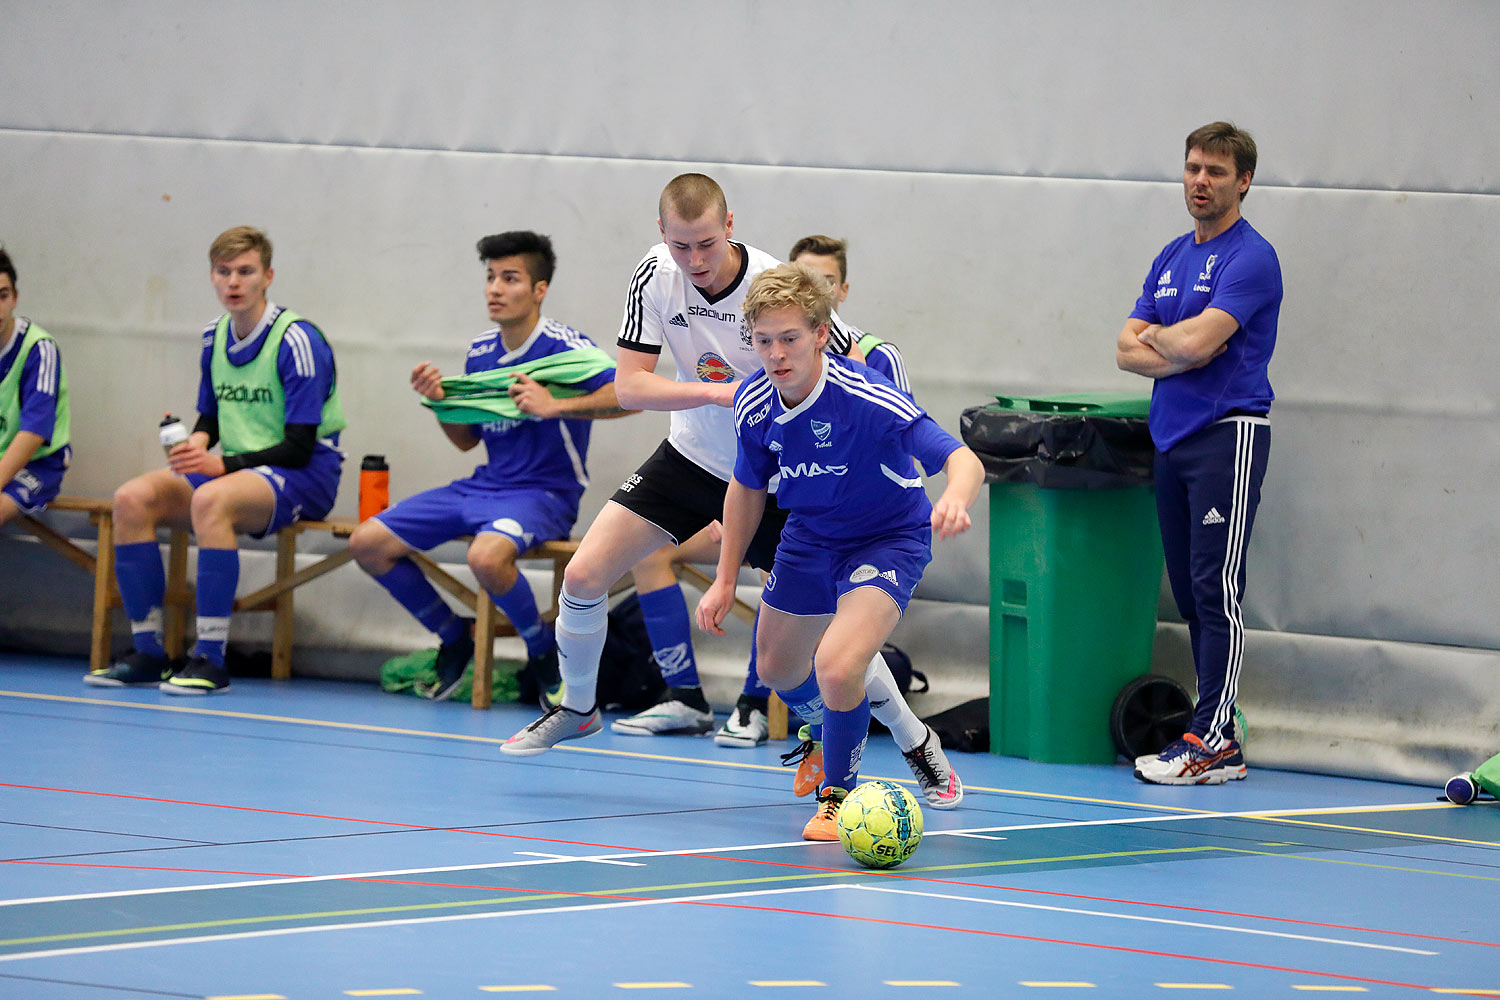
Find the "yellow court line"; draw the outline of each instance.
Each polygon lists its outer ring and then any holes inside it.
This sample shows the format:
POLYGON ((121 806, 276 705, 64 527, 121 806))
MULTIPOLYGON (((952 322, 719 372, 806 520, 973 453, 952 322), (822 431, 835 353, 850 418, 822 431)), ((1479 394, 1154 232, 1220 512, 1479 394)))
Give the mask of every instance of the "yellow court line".
POLYGON ((1500 996, 1500 988, 1483 989, 1465 988, 1431 988, 1432 993, 1455 995, 1486 996, 1492 997, 1500 996))
MULTIPOLYGON (((341 910, 234 917, 215 920, 56 934, 0 940, 0 948, 127 936, 200 930, 258 924, 366 916, 556 900, 594 900, 602 903, 635 901, 615 897, 632 897, 644 894, 818 880, 884 877, 874 873, 837 870, 753 878, 629 887, 578 893, 562 892, 528 893, 499 897, 341 910)), ((1121 857, 1142 857, 1227 850, 1221 847, 1192 847, 1011 860, 903 869, 913 873, 1094 860, 1121 857)))
MULTIPOLYGON (((383 734, 409 736, 492 745, 504 744, 506 738, 382 726, 378 725, 203 708, 7 690, 0 689, 0 696, 67 703, 249 720, 383 734)), ((1088 804, 1113 806, 1145 811, 1184 815, 1219 816, 1221 811, 1085 796, 978 785, 965 785, 969 791, 1088 804)), ((557 746, 556 751, 723 768, 784 773, 782 766, 712 759, 706 759, 584 746, 557 746)), ((1314 812, 1305 809, 1269 810, 1241 817, 1274 820, 1287 813, 1306 815, 1334 815, 1363 812, 1394 812, 1458 807, 1446 802, 1396 804, 1385 806, 1333 806, 1314 812)), ((912 778, 893 777, 887 779, 914 786, 912 778)), ((1492 846, 1481 841, 1457 841, 1492 846)), ((1415 838, 1421 834, 1403 834, 1415 838)), ((1363 831, 1381 833, 1390 831, 1363 831)))
MULTIPOLYGON (((1368 828, 1346 825, 1317 822, 1292 818, 1271 813, 1254 815, 1246 818, 1263 818, 1272 822, 1378 835, 1409 838, 1486 847, 1500 848, 1500 842, 1448 837, 1440 835, 1368 828)), ((1431 803, 1432 806, 1459 808, 1449 803, 1431 803)), ((1392 807, 1392 812, 1401 810, 1392 807)), ((1408 805, 1406 809, 1417 808, 1408 805)))
POLYGON ((1233 990, 1232 986, 1228 984, 1216 983, 1175 983, 1159 982, 1154 984, 1157 988, 1168 989, 1211 990, 1233 990))

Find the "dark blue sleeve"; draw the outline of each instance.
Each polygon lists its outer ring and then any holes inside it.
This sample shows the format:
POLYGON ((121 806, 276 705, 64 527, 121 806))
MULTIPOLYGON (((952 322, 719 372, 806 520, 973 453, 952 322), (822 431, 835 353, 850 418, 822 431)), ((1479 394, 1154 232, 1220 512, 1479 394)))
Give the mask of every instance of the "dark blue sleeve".
POLYGON ((54 341, 43 339, 37 342, 34 348, 25 359, 20 377, 19 391, 20 413, 19 430, 35 433, 50 443, 55 424, 57 397, 61 368, 60 354, 54 341))
POLYGON ((946 431, 929 416, 924 413, 922 417, 911 425, 908 431, 912 456, 922 465, 928 476, 941 471, 948 457, 964 445, 946 431))
POLYGON ((213 346, 213 332, 211 328, 204 336, 200 359, 200 381, 197 408, 198 413, 204 416, 217 417, 217 402, 212 383, 211 365, 213 346))
POLYGON ((1224 269, 1215 285, 1208 307, 1220 309, 1231 314, 1242 328, 1260 310, 1279 301, 1282 296, 1282 279, 1278 259, 1270 248, 1246 247, 1223 265, 1224 269))
POLYGON ((277 367, 282 382, 286 409, 284 423, 319 425, 322 421, 322 410, 332 387, 334 375, 334 362, 332 350, 319 332, 301 320, 290 326, 283 337, 278 354, 277 367))
POLYGON ((763 443, 751 436, 737 438, 737 452, 734 470, 734 478, 742 484, 752 489, 764 489, 768 486, 770 479, 778 473, 779 468, 775 453, 764 447, 763 443))

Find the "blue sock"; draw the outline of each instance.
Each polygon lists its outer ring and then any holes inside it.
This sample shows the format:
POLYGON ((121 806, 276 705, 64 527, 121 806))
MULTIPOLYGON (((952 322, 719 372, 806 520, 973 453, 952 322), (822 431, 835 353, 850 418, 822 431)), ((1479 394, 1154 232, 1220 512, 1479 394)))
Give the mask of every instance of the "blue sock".
POLYGON ((790 689, 776 691, 790 710, 807 723, 821 725, 825 710, 814 672, 810 670, 807 678, 797 686, 790 689))
POLYGON ((115 574, 123 606, 132 624, 132 642, 134 649, 145 654, 162 657, 166 656, 161 637, 161 611, 166 586, 165 571, 157 541, 153 541, 115 545, 115 574))
POLYGON ((373 578, 425 627, 438 635, 440 642, 447 644, 460 640, 466 632, 467 623, 453 612, 432 586, 415 562, 408 558, 401 558, 387 574, 373 578))
POLYGON ((673 687, 701 687, 694 656, 691 635, 691 625, 684 596, 679 586, 675 584, 666 588, 638 595, 645 627, 651 642, 653 653, 666 684, 673 687))
POLYGON ((771 690, 759 677, 756 667, 757 659, 757 645, 755 641, 755 636, 758 631, 760 613, 758 608, 752 633, 752 641, 746 679, 743 691, 744 695, 763 700, 768 698, 771 690))
POLYGON ((224 662, 224 652, 239 574, 238 549, 198 549, 197 581, 197 624, 198 636, 194 652, 221 666, 224 662))
POLYGON ((529 658, 547 654, 553 644, 553 638, 541 621, 532 589, 524 575, 518 571, 515 584, 503 595, 490 595, 496 604, 509 620, 525 642, 529 658))
POLYGON ((854 710, 839 711, 824 707, 823 739, 824 787, 839 787, 851 791, 858 783, 858 775, 868 735, 870 716, 868 699, 864 698, 854 710))

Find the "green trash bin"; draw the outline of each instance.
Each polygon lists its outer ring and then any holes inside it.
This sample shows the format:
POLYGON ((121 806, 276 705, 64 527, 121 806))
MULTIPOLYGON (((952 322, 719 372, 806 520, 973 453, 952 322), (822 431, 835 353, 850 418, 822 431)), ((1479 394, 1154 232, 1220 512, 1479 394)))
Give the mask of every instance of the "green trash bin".
POLYGON ((991 752, 1053 763, 1113 763, 1117 754, 1110 728, 1111 705, 1122 686, 1150 670, 1163 560, 1150 477, 1152 448, 1146 424, 1148 398, 1113 394, 1066 394, 1041 398, 997 397, 997 403, 964 413, 964 438, 986 463, 990 484, 990 702, 991 752))

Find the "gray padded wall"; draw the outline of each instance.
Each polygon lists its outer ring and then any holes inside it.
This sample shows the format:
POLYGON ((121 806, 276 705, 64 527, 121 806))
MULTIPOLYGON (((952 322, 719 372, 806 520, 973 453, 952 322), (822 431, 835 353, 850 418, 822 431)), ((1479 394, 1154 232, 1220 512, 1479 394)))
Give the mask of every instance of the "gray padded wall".
MULTIPOLYGON (((5 184, 0 236, 21 267, 22 310, 59 335, 74 391, 76 460, 68 491, 101 494, 158 457, 152 427, 164 409, 192 410, 196 333, 216 312, 203 254, 213 234, 241 221, 265 227, 277 243, 275 298, 317 320, 337 347, 352 454, 388 453, 398 496, 465 471, 473 462, 447 447, 405 387, 405 371, 422 358, 457 371, 466 339, 486 327, 474 238, 507 227, 551 232, 562 260, 546 309, 612 348, 630 270, 655 237, 654 202, 663 181, 683 169, 707 169, 727 187, 739 237, 778 254, 807 231, 851 238, 850 321, 902 344, 921 400, 953 431, 961 409, 998 390, 1141 389, 1147 383, 1113 369, 1113 342, 1154 252, 1188 225, 1178 180, 1182 135, 1211 118, 1229 117, 1256 132, 1263 158, 1245 213, 1280 251, 1288 289, 1272 379, 1278 391, 1271 467, 1249 563, 1247 707, 1262 731, 1304 735, 1263 741, 1257 759, 1293 764, 1327 753, 1341 769, 1424 778, 1497 742, 1500 605, 1487 589, 1500 567, 1493 489, 1500 475, 1496 340, 1500 137, 1500 7, 1490 3, 1257 3, 1206 18, 1202 6, 1168 3, 951 4, 925 11, 900 2, 551 3, 261 3, 249 18, 179 3, 7 5, 0 158, 5 184), (1316 704, 1324 725, 1385 732, 1382 700, 1346 696, 1374 683, 1447 724, 1454 749, 1433 753, 1422 718, 1385 739, 1391 754, 1346 753, 1301 718, 1316 704)), ((649 415, 598 426, 584 522, 661 433, 665 421, 649 415)), ((940 546, 921 596, 983 605, 987 517, 969 543, 940 546)), ((941 661, 939 635, 916 616, 902 627, 918 660, 941 661)), ((1185 673, 1165 597, 1159 667, 1185 673)), ((354 462, 337 511, 353 513, 354 462)), ((983 662, 952 667, 982 686, 983 662)))

